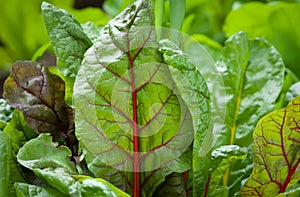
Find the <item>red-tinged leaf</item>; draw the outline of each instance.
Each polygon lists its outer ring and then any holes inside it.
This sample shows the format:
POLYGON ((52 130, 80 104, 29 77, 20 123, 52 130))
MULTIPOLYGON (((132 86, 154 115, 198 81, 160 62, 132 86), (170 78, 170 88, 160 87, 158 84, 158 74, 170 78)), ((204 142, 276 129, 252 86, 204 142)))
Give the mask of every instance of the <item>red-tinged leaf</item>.
POLYGON ((64 100, 64 96, 65 86, 63 81, 57 76, 49 72, 47 68, 37 63, 26 61, 18 61, 12 65, 11 73, 5 82, 4 89, 4 98, 14 107, 23 112, 26 122, 38 133, 51 133, 55 141, 59 141, 65 139, 70 139, 74 135, 73 122, 73 113, 71 108, 67 106, 64 100))
POLYGON ((300 180, 300 111, 300 97, 298 96, 288 104, 286 108, 272 112, 261 119, 258 124, 254 132, 253 152, 254 162, 254 168, 250 177, 245 184, 240 193, 243 196, 275 196, 278 194, 286 192, 288 186, 291 186, 300 180))
POLYGON ((153 25, 150 1, 141 0, 136 2, 110 22, 103 28, 97 41, 86 53, 75 81, 74 96, 76 131, 77 136, 87 150, 94 158, 90 160, 93 164, 90 168, 95 174, 105 176, 105 172, 109 173, 108 179, 115 180, 115 185, 120 185, 119 178, 125 180, 125 184, 121 185, 126 191, 134 196, 150 196, 165 177, 173 172, 181 173, 191 168, 191 151, 186 152, 193 140, 194 131, 202 135, 207 124, 202 125, 200 130, 200 122, 208 122, 209 107, 208 90, 204 80, 198 70, 178 48, 174 49, 178 52, 172 68, 166 64, 165 53, 163 60, 155 34, 155 29, 148 26, 153 25))

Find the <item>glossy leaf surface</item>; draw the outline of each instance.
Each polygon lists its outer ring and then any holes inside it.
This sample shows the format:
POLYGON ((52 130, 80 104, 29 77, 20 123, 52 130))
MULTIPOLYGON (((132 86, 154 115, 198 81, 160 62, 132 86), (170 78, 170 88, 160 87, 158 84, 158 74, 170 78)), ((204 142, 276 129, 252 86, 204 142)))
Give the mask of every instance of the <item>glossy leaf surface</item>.
MULTIPOLYGON (((257 38, 253 40, 249 40, 246 33, 241 32, 232 36, 226 41, 222 57, 217 63, 217 68, 222 74, 224 82, 226 93, 225 101, 227 110, 223 129, 218 133, 216 147, 229 144, 230 145, 235 144, 241 147, 248 147, 249 151, 252 140, 252 132, 260 117, 273 110, 275 102, 279 94, 283 84, 284 74, 284 65, 281 56, 272 45, 263 39, 257 38)), ((235 163, 231 168, 232 175, 229 178, 229 170, 224 177, 224 185, 230 184, 235 184, 237 179, 242 177, 246 178, 251 170, 252 164, 251 153, 246 159, 235 163)), ((239 182, 233 190, 238 191, 240 188, 239 182)))
POLYGON ((252 147, 254 162, 254 167, 252 173, 240 193, 243 196, 273 196, 285 192, 288 186, 292 186, 300 180, 300 131, 299 123, 300 121, 300 97, 297 97, 289 103, 286 108, 272 112, 267 115, 260 120, 254 132, 254 141, 252 147))
POLYGON ((26 122, 38 133, 51 133, 55 140, 58 141, 66 138, 70 135, 73 135, 73 123, 72 125, 73 114, 72 109, 68 107, 64 101, 64 90, 65 86, 63 81, 57 76, 49 72, 47 68, 37 63, 26 61, 22 62, 20 61, 12 64, 12 72, 5 82, 4 89, 4 96, 12 106, 23 112, 26 122))
POLYGON ((79 69, 85 52, 92 44, 90 40, 83 30, 81 26, 77 20, 72 16, 64 10, 55 7, 49 3, 43 2, 42 7, 43 15, 45 24, 56 55, 58 60, 57 64, 62 73, 65 77, 66 83, 66 102, 70 105, 72 105, 72 98, 74 81, 77 73, 79 69))

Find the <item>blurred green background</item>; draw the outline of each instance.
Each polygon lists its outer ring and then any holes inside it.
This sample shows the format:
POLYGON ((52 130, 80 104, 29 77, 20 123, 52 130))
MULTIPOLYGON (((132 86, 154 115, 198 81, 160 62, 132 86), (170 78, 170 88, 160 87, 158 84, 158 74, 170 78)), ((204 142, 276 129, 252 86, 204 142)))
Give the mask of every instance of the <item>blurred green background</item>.
MULTIPOLYGON (((281 54, 287 67, 285 89, 287 89, 294 83, 299 81, 300 73, 300 0, 290 0, 280 1, 264 0, 258 1, 242 0, 152 0, 155 7, 155 21, 156 25, 173 28, 181 31, 191 36, 199 42, 202 43, 215 60, 217 60, 222 50, 222 46, 227 37, 241 30, 246 31, 250 37, 260 36, 265 38, 273 44, 281 54)), ((40 6, 43 0, 11 0, 7 1, 1 0, 0 7, 0 95, 2 96, 2 91, 3 82, 9 73, 10 68, 12 63, 18 60, 36 60, 46 65, 55 65, 55 57, 52 52, 50 43, 44 26, 40 6)), ((122 10, 134 0, 45 0, 58 7, 66 10, 78 19, 81 24, 90 21, 100 26, 105 25, 111 18, 122 10)))

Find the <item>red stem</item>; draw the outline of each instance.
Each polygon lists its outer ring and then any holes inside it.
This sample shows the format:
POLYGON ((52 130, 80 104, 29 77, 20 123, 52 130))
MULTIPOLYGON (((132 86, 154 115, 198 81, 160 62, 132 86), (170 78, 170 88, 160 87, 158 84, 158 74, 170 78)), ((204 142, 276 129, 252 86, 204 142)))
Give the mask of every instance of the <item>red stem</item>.
POLYGON ((133 60, 129 53, 126 55, 128 55, 130 63, 131 75, 131 84, 132 94, 133 114, 133 120, 132 124, 133 132, 133 144, 134 148, 133 165, 133 176, 134 180, 133 185, 133 197, 140 197, 140 172, 139 153, 139 144, 138 129, 137 124, 138 126, 137 106, 137 93, 135 85, 135 77, 133 60))
POLYGON ((281 193, 285 192, 285 191, 287 187, 290 182, 291 179, 295 172, 297 168, 300 163, 300 158, 299 158, 295 165, 294 165, 288 174, 286 179, 282 187, 280 187, 280 189, 279 193, 281 193))
POLYGON ((207 197, 208 196, 209 188, 209 187, 211 176, 209 176, 205 186, 205 190, 204 197, 207 197))

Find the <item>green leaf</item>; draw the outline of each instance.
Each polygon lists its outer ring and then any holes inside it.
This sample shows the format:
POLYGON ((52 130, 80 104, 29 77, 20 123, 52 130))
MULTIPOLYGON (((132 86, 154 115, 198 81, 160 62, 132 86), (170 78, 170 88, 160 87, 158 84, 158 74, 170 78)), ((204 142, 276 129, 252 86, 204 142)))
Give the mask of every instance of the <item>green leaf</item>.
POLYGON ((57 148, 58 144, 52 142, 52 137, 46 134, 40 134, 38 138, 33 139, 26 143, 19 151, 17 158, 19 163, 28 168, 32 170, 38 168, 42 169, 47 168, 63 168, 67 172, 72 174, 77 172, 73 163, 70 162, 71 152, 66 146, 58 146, 57 148))
MULTIPOLYGON (((155 29, 148 27, 153 25, 153 18, 151 14, 152 7, 149 1, 137 1, 104 26, 97 41, 86 53, 81 67, 76 77, 74 93, 75 119, 77 136, 89 153, 95 157, 94 167, 101 171, 104 167, 110 174, 113 167, 122 172, 117 174, 126 179, 125 192, 138 194, 144 196, 151 195, 159 184, 163 181, 165 176, 173 172, 184 172, 190 168, 191 154, 183 154, 188 148, 192 142, 193 136, 193 127, 191 114, 185 100, 188 96, 182 96, 183 90, 178 91, 177 85, 173 80, 168 65, 164 64, 155 35, 155 29)), ((200 86, 206 87, 204 82, 199 85, 193 80, 202 79, 198 71, 195 75, 186 67, 175 69, 171 72, 176 74, 176 80, 193 76, 192 80, 186 79, 185 87, 192 84, 194 90, 200 86)), ((207 100, 190 105, 194 108, 193 114, 202 113, 200 105, 207 102, 207 100)), ((203 114, 207 114, 208 107, 203 106, 203 114)), ((195 125, 200 128, 200 121, 196 120, 195 125)), ((196 92, 199 97, 202 89, 196 92)), ((179 61, 186 61, 185 56, 179 61)), ((193 66, 190 62, 189 66, 193 66)))
POLYGON ((89 22, 85 23, 81 25, 85 34, 86 34, 93 43, 96 42, 100 34, 100 32, 102 28, 101 26, 97 26, 93 23, 92 22, 89 22))
MULTIPOLYGON (((217 64, 217 68, 222 74, 226 91, 226 95, 225 99, 227 111, 223 128, 218 132, 216 147, 223 145, 230 145, 235 144, 241 147, 248 147, 249 151, 252 140, 252 132, 259 119, 267 113, 273 110, 275 102, 279 94, 283 84, 284 74, 284 65, 281 56, 271 44, 264 40, 259 38, 253 40, 249 40, 245 32, 239 32, 228 39, 225 44, 223 54, 217 64)), ((251 153, 246 159, 235 163, 231 168, 232 175, 229 177, 229 170, 225 175, 223 185, 236 184, 232 191, 238 191, 241 183, 235 181, 243 176, 245 178, 250 173, 252 162, 251 153)))
POLYGON ((300 56, 294 52, 300 50, 300 39, 298 39, 300 31, 300 26, 299 28, 298 22, 300 19, 300 4, 294 3, 287 3, 283 2, 270 4, 265 4, 258 2, 251 2, 245 4, 238 9, 234 10, 228 14, 224 27, 224 32, 225 30, 227 36, 230 36, 237 32, 242 30, 248 33, 251 38, 258 36, 263 37, 272 43, 281 54, 286 65, 290 69, 297 74, 298 78, 300 75, 298 64, 300 60, 300 56))
MULTIPOLYGON (((196 164, 201 161, 200 153, 202 144, 206 135, 206 130, 209 126, 210 116, 209 95, 208 88, 204 79, 197 68, 192 62, 176 45, 169 41, 164 40, 160 42, 160 50, 163 54, 164 61, 170 66, 169 70, 179 92, 181 97, 187 106, 191 114, 193 122, 194 134, 193 157, 193 171, 198 171, 199 166, 196 164)), ((197 174, 194 174, 194 181, 198 180, 197 174)))
POLYGON ((165 197, 183 196, 182 197, 186 196, 185 180, 183 174, 177 173, 173 173, 166 177, 166 180, 162 185, 159 191, 159 195, 165 197))
POLYGON ((45 188, 33 185, 31 185, 23 183, 16 183, 15 186, 17 197, 35 197, 39 196, 46 197, 68 197, 68 195, 65 195, 61 193, 54 189, 50 188, 45 188))
POLYGON ((194 196, 228 196, 228 187, 220 185, 220 183, 224 174, 229 167, 238 160, 244 159, 247 154, 247 148, 241 148, 235 145, 228 145, 226 146, 222 146, 212 151, 207 155, 200 160, 194 165, 197 165, 197 171, 193 172, 195 173, 197 178, 194 185, 194 188, 199 188, 193 191, 194 196))
POLYGON ((77 73, 79 69, 85 52, 92 44, 90 40, 84 32, 81 26, 77 20, 72 16, 64 10, 55 7, 49 3, 43 2, 42 6, 42 10, 45 24, 53 47, 58 60, 57 64, 62 73, 65 77, 66 85, 66 92, 65 99, 68 104, 72 106, 72 98, 74 81, 77 73))
POLYGON ((299 125, 300 117, 300 97, 298 96, 287 105, 287 107, 270 113, 264 117, 259 121, 255 130, 254 131, 254 138, 252 146, 252 149, 254 161, 254 167, 251 175, 240 192, 240 195, 245 196, 274 196, 274 195, 286 192, 288 186, 291 186, 297 183, 300 179, 300 173, 299 169, 300 159, 300 142, 299 144, 300 135, 299 131, 300 129, 299 125))
POLYGON ((59 141, 74 135, 72 119, 73 121, 73 114, 72 109, 68 107, 64 101, 64 82, 57 76, 49 72, 47 68, 37 63, 26 61, 23 62, 19 61, 12 65, 12 70, 10 75, 5 82, 4 87, 4 96, 12 106, 23 112, 26 122, 38 133, 51 133, 55 141, 59 141))
POLYGON ((9 196, 9 163, 11 151, 9 140, 9 137, 4 133, 0 130, 0 168, 2 172, 1 174, 0 181, 0 187, 1 195, 4 196, 9 196))
POLYGON ((125 193, 108 182, 102 179, 98 178, 93 178, 88 176, 78 175, 70 175, 66 173, 61 169, 52 170, 54 169, 35 169, 34 171, 37 176, 45 183, 50 186, 57 189, 62 193, 73 197, 90 196, 96 196, 119 197, 129 197, 129 195, 125 193))

